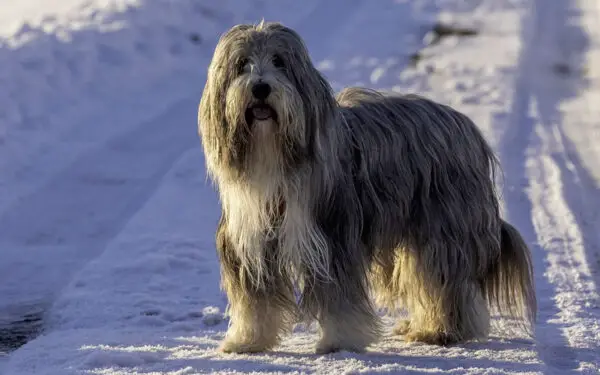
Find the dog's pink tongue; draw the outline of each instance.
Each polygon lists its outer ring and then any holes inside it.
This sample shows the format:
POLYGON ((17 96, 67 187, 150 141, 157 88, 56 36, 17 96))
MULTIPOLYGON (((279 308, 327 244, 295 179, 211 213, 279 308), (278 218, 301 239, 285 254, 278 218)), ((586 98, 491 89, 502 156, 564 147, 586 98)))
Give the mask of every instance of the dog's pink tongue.
POLYGON ((261 106, 259 107, 255 107, 252 109, 254 117, 259 120, 263 120, 267 119, 271 117, 271 110, 269 107, 263 106, 265 107, 261 106))

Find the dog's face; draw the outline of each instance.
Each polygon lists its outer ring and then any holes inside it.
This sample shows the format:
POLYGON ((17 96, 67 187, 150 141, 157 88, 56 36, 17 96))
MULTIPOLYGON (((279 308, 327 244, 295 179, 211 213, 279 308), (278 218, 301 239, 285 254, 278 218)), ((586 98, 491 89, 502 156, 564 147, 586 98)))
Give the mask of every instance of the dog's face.
POLYGON ((306 158, 310 153, 317 126, 326 122, 333 112, 334 104, 330 86, 313 65, 303 41, 296 32, 278 23, 262 23, 258 25, 237 25, 224 34, 219 41, 209 68, 207 81, 200 105, 199 119, 201 134, 210 166, 212 160, 214 167, 237 168, 247 170, 253 153, 264 152, 266 147, 275 159, 287 158, 298 159, 306 158))

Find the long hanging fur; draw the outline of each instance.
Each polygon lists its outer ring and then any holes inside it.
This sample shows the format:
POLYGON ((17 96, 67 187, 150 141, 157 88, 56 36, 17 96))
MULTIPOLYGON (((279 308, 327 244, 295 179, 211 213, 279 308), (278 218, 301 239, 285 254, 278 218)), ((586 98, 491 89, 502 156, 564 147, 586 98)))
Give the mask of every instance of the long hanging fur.
POLYGON ((502 220, 501 227, 501 250, 500 255, 496 262, 493 262, 483 287, 484 293, 489 305, 493 307, 504 317, 523 317, 520 326, 526 330, 529 334, 533 334, 532 327, 536 320, 537 303, 536 299, 533 276, 533 267, 530 253, 524 240, 516 228, 502 220))
POLYGON ((378 301, 391 308, 404 307, 411 313, 410 320, 399 323, 395 331, 408 339, 437 344, 448 344, 487 336, 490 323, 490 305, 511 316, 523 317, 528 324, 534 321, 535 300, 529 251, 516 230, 500 218, 493 176, 498 161, 471 119, 453 109, 415 95, 393 96, 362 88, 348 88, 335 97, 329 84, 313 65, 303 41, 296 32, 276 22, 235 26, 221 37, 215 51, 199 108, 199 127, 208 172, 218 187, 223 211, 217 234, 217 247, 221 264, 222 285, 229 299, 230 328, 220 349, 227 352, 251 352, 272 349, 298 320, 317 320, 322 331, 315 351, 324 353, 343 349, 361 351, 381 336, 382 328, 369 292, 374 289, 378 301))

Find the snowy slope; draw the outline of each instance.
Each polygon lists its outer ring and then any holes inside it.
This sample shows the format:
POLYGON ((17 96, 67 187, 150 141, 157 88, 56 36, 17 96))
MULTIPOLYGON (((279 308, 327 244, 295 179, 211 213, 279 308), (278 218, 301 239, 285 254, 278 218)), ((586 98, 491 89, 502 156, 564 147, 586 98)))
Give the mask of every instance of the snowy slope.
MULTIPOLYGON (((1 310, 12 315, 46 307, 58 292, 81 266, 98 254, 145 201, 174 161, 185 149, 197 144, 193 104, 182 121, 162 112, 177 111, 174 107, 181 98, 197 97, 201 89, 206 62, 216 38, 225 25, 256 18, 257 5, 245 2, 222 3, 216 7, 207 2, 179 2, 176 7, 166 1, 152 2, 74 2, 55 7, 50 3, 45 17, 38 17, 40 4, 29 1, 29 11, 22 15, 25 21, 17 31, 1 40, 0 114, 0 245, 4 261, 0 262, 1 310), (156 147, 164 151, 150 156, 140 148, 156 147), (120 145, 135 143, 139 148, 128 152, 120 145)), ((2 19, 17 19, 27 3, 23 2, 14 8, 3 6, 2 19), (12 16, 6 9, 16 11, 12 16)), ((288 5, 299 14, 307 10, 288 5)))
POLYGON ((49 306, 46 333, 12 353, 0 372, 10 375, 247 373, 442 373, 597 374, 600 370, 599 232, 600 224, 600 115, 600 38, 600 6, 593 1, 525 0, 312 1, 308 3, 280 1, 210 3, 187 1, 70 1, 44 9, 31 0, 7 8, 15 13, 0 18, 26 20, 32 27, 1 28, 0 60, 10 71, 0 71, 0 143, 0 308, 40 300, 49 306), (539 307, 538 339, 500 339, 497 332, 491 341, 445 348, 403 343, 401 338, 387 337, 365 354, 312 355, 315 332, 299 330, 272 353, 252 355, 225 355, 214 351, 227 326, 222 316, 226 301, 218 288, 218 268, 213 239, 220 206, 206 178, 194 121, 207 61, 217 34, 242 19, 258 20, 261 16, 282 21, 297 29, 306 39, 316 63, 337 88, 355 84, 403 92, 416 91, 455 106, 472 116, 499 154, 504 166, 504 213, 522 231, 534 251, 539 307), (423 51, 415 68, 408 65, 409 55, 420 48, 426 32, 436 18, 476 27, 481 32, 473 38, 447 38, 423 51), (202 35, 202 43, 196 45, 191 34, 202 35))
MULTIPOLYGON (((231 24, 284 13, 290 21, 311 11, 310 1, 300 6, 294 2, 222 1, 216 5, 210 1, 60 1, 25 1, 0 3, 0 258, 0 336, 7 322, 22 320, 24 315, 43 313, 81 267, 98 255, 151 195, 174 162, 188 149, 197 145, 195 104, 179 104, 183 98, 196 103, 202 87, 207 62, 219 33, 231 24)), ((0 353, 4 349, 5 337, 0 337, 0 353)))
POLYGON ((52 2, 47 4, 48 15, 39 16, 41 3, 32 1, 19 3, 11 16, 10 6, 3 5, 0 21, 19 19, 19 11, 26 9, 24 21, 16 31, 0 40, 0 88, 0 172, 0 243, 4 257, 12 261, 0 263, 0 282, 7 297, 0 300, 0 310, 10 304, 38 301, 42 304, 69 280, 73 271, 102 251, 106 244, 145 201, 177 156, 197 141, 193 108, 183 122, 171 117, 160 118, 161 114, 170 110, 182 98, 198 97, 202 87, 206 61, 218 36, 224 26, 265 15, 281 13, 283 4, 292 19, 311 8, 277 2, 262 12, 260 2, 232 1, 222 2, 218 5, 190 0, 174 3, 170 1, 69 1, 55 8, 52 2), (147 159, 135 149, 134 156, 115 149, 115 143, 130 143, 142 136, 148 147, 159 146, 164 152, 155 153, 154 160, 147 159), (28 284, 28 293, 24 298, 21 287, 28 284), (29 275, 41 273, 47 276, 32 279, 29 275), (154 123, 154 129, 148 129, 148 123, 154 123))

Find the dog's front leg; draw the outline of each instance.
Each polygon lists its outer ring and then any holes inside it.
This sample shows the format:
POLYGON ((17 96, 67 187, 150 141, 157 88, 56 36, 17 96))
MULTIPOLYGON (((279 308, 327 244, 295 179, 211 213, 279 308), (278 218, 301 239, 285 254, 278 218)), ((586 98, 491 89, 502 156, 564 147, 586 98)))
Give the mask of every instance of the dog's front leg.
POLYGON ((217 249, 220 257, 222 286, 228 296, 228 314, 230 318, 229 327, 224 340, 220 346, 220 350, 227 353, 248 353, 266 351, 278 344, 282 336, 290 331, 292 325, 296 319, 296 306, 291 279, 284 272, 273 265, 273 260, 265 263, 266 267, 273 267, 262 274, 262 279, 257 279, 257 275, 252 274, 253 270, 243 266, 238 254, 228 240, 222 222, 217 234, 217 249))
MULTIPOLYGON (((352 254, 345 251, 331 256, 331 280, 322 280, 314 278, 306 283, 301 307, 317 319, 320 327, 320 337, 315 348, 316 354, 323 354, 345 350, 355 352, 362 352, 369 345, 379 338, 382 330, 380 321, 369 298, 365 269, 366 265, 362 263, 362 256, 354 257, 357 253, 352 254)), ((341 247, 332 247, 335 251, 341 247)))
POLYGON ((247 290, 237 289, 239 287, 234 285, 235 291, 228 289, 230 324, 225 339, 220 346, 220 350, 227 353, 244 353, 261 352, 271 349, 278 344, 283 334, 288 332, 293 322, 292 315, 285 305, 289 302, 276 301, 276 297, 269 296, 265 293, 247 290))

